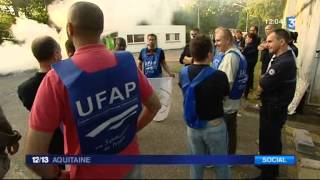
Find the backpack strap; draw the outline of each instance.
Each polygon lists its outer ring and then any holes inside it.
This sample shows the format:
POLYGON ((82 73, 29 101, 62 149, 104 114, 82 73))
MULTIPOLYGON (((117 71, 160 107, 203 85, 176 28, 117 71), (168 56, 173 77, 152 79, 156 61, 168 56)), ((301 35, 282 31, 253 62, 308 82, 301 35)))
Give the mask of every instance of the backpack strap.
POLYGON ((205 67, 207 68, 203 68, 199 74, 193 79, 190 85, 191 87, 195 87, 196 86, 200 83, 205 79, 211 75, 215 72, 217 71, 215 70, 211 67, 205 67))

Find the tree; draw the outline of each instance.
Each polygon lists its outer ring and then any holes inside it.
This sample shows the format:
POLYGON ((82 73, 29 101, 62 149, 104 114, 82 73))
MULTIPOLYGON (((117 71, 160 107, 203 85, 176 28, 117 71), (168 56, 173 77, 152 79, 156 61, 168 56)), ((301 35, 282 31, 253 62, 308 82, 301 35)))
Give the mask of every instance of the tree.
POLYGON ((0 18, 1 16, 0 25, 0 44, 5 40, 16 42, 13 38, 12 34, 10 30, 11 25, 15 23, 15 17, 26 17, 26 18, 38 21, 40 23, 42 23, 50 25, 49 17, 48 12, 48 5, 54 1, 55 0, 0 0, 0 18))
MULTIPOLYGON (((265 25, 269 24, 271 23, 276 25, 277 26, 281 27, 281 22, 283 15, 284 9, 286 4, 286 0, 247 0, 246 3, 242 3, 241 5, 246 7, 242 9, 242 11, 238 25, 239 28, 244 29, 245 29, 246 13, 250 14, 249 15, 249 23, 248 21, 249 26, 251 25, 255 25, 259 26, 259 29, 264 29, 265 25)), ((260 31, 260 35, 264 35, 263 31, 260 31)))
POLYGON ((173 17, 172 24, 177 25, 186 25, 188 30, 193 27, 196 27, 198 23, 198 10, 199 8, 200 29, 202 33, 211 34, 213 30, 218 26, 222 26, 230 28, 236 28, 238 20, 240 11, 236 8, 232 6, 232 2, 229 0, 194 0, 190 5, 183 8, 175 12, 173 17))

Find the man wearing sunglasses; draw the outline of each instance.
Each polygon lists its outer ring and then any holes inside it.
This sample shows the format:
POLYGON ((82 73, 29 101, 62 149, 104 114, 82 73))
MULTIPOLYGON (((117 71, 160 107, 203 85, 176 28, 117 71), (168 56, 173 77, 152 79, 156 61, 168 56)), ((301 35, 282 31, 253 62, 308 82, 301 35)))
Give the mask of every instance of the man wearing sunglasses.
MULTIPOLYGON (((189 46, 189 44, 187 44, 184 49, 182 53, 181 54, 179 61, 180 63, 185 65, 186 66, 192 64, 193 62, 190 51, 189 46)), ((190 40, 193 39, 199 34, 200 30, 197 28, 193 28, 190 32, 190 40)))

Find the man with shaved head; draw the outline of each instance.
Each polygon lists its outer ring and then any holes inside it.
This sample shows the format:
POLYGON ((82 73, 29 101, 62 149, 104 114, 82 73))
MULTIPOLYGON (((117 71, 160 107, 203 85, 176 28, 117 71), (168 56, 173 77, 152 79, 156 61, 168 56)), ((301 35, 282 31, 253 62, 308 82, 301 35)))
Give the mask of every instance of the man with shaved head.
MULTIPOLYGON (((61 50, 59 45, 52 37, 48 36, 41 36, 34 39, 31 46, 32 53, 37 60, 39 64, 39 71, 35 73, 32 77, 28 79, 18 86, 18 96, 22 103, 28 111, 31 111, 36 95, 38 89, 42 81, 46 75, 49 70, 51 69, 51 65, 61 60, 62 56, 61 54, 61 50)), ((59 126, 55 130, 52 138, 47 152, 50 154, 63 154, 64 150, 63 141, 63 135, 59 126)), ((59 167, 64 168, 64 165, 59 167)))
MULTIPOLYGON (((160 102, 145 76, 137 68, 132 54, 128 52, 121 52, 113 53, 107 50, 100 40, 100 35, 103 30, 104 17, 102 11, 97 5, 87 2, 78 2, 73 4, 69 11, 67 29, 68 38, 74 44, 76 51, 71 58, 53 65, 53 69, 49 71, 38 91, 30 116, 26 150, 26 154, 45 154, 54 129, 63 123, 65 143, 65 154, 72 155, 100 154, 105 155, 139 155, 139 146, 137 140, 137 132, 149 124, 160 108, 160 102)), ((141 178, 139 166, 129 165, 115 165, 83 166, 71 165, 69 171, 62 171, 55 165, 42 166, 29 166, 36 173, 44 178, 99 179, 120 179, 141 178)))
MULTIPOLYGON (((282 129, 287 119, 287 109, 294 96, 296 84, 296 66, 294 54, 288 49, 289 33, 283 29, 276 29, 267 36, 267 45, 269 52, 273 54, 273 56, 267 68, 266 72, 262 77, 259 83, 262 91, 261 98, 262 105, 260 109, 259 148, 260 155, 280 155, 282 152, 282 148, 281 135, 282 129)), ((279 174, 279 165, 271 165, 269 166, 261 166, 261 172, 260 179, 275 179, 279 174)))
POLYGON ((261 67, 261 75, 263 75, 265 73, 272 56, 272 54, 270 54, 268 49, 266 39, 269 34, 274 30, 274 26, 272 24, 268 24, 267 26, 266 24, 265 31, 266 37, 264 41, 258 46, 258 50, 262 52, 261 53, 260 60, 262 64, 261 67))

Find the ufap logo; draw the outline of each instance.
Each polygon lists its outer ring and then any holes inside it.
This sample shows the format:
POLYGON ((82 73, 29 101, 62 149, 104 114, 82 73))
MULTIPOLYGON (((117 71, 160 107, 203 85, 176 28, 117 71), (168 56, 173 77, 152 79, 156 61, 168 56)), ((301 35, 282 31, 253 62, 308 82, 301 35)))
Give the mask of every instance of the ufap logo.
POLYGON ((295 26, 296 22, 296 17, 294 16, 289 16, 291 17, 287 17, 287 28, 290 30, 295 30, 296 24, 295 26))

